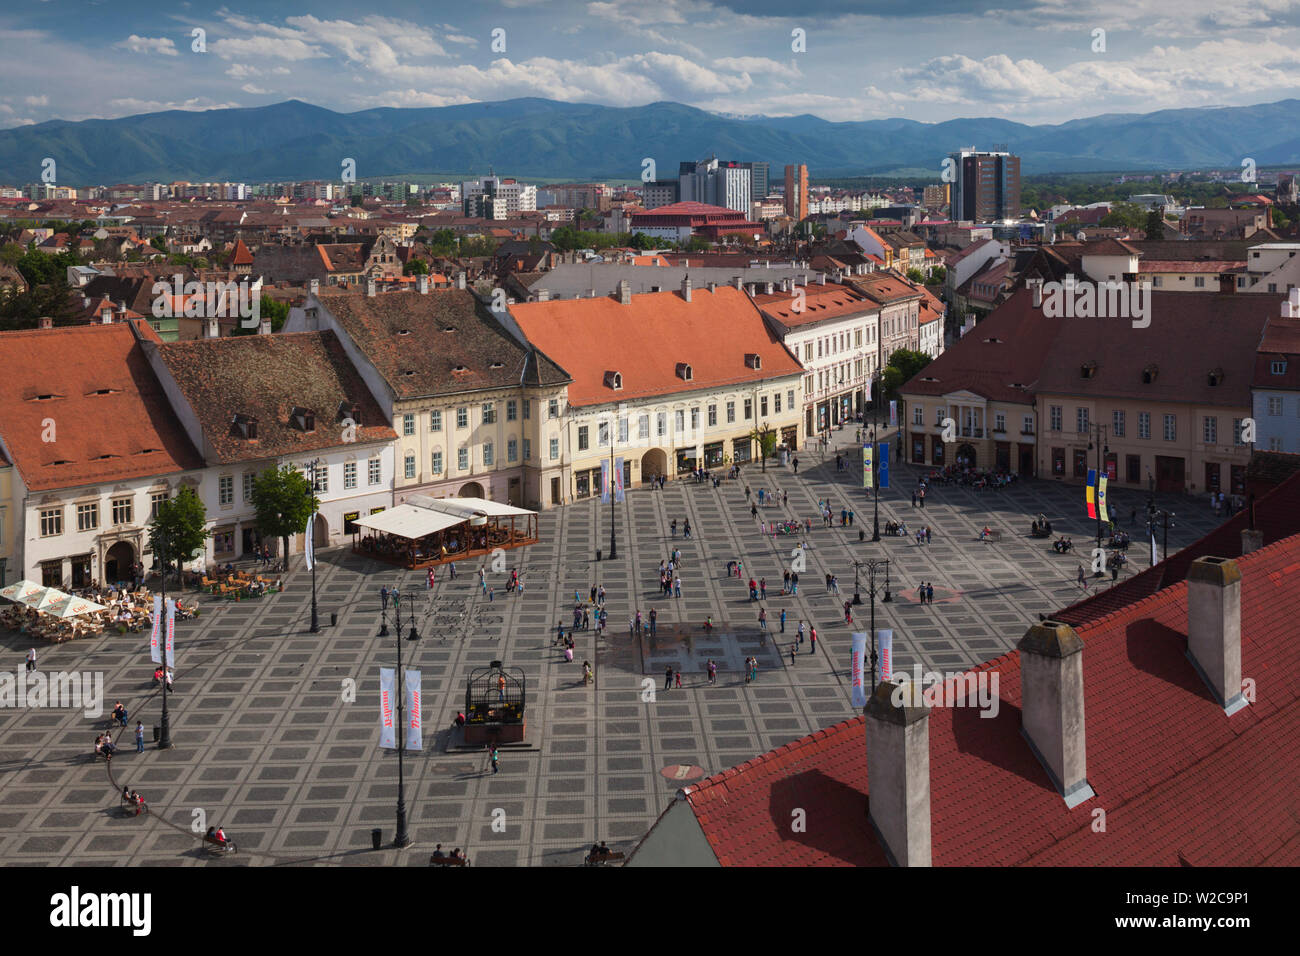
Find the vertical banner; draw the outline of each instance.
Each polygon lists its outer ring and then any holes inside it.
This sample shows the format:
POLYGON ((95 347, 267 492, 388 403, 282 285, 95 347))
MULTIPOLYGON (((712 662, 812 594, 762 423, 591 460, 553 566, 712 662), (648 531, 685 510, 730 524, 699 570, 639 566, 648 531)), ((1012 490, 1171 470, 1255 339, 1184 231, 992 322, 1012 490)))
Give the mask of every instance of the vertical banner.
POLYGON ((381 749, 394 749, 396 745, 395 740, 394 709, 394 681, 395 673, 394 669, 380 667, 380 676, 381 737, 379 745, 381 749))
POLYGON ((168 668, 174 668, 174 638, 175 616, 175 605, 173 599, 167 599, 166 604, 165 659, 168 668))
POLYGON ((621 503, 625 501, 625 485, 624 480, 625 458, 619 457, 615 459, 614 479, 615 487, 615 501, 621 503))
POLYGON ((421 671, 412 669, 405 669, 405 706, 406 716, 405 749, 418 751, 422 749, 421 686, 421 671))
POLYGON ((314 513, 309 517, 305 531, 305 562, 307 571, 313 570, 314 566, 314 556, 313 533, 314 519, 315 515, 314 513))
POLYGON ((863 456, 863 488, 870 489, 873 487, 873 472, 872 445, 869 443, 863 446, 862 454, 863 456))
POLYGON ((863 709, 868 701, 864 683, 864 662, 866 650, 867 636, 866 632, 853 632, 851 638, 851 704, 856 709, 863 709))
POLYGON ((160 636, 162 625, 162 594, 154 594, 152 622, 150 641, 150 651, 151 661, 155 664, 162 664, 160 641, 160 636))
POLYGON ((880 442, 878 447, 879 465, 879 480, 880 488, 886 489, 890 487, 889 478, 889 442, 880 442))
POLYGON ((609 503, 610 499, 610 484, 609 461, 606 459, 602 459, 600 466, 601 495, 600 500, 602 504, 609 503))
POLYGON ((1087 475, 1087 484, 1085 494, 1087 509, 1087 514, 1090 519, 1095 519, 1097 515, 1096 508, 1096 493, 1097 473, 1095 469, 1089 469, 1087 475))
POLYGON ((1108 479, 1104 472, 1099 478, 1097 494, 1097 505, 1101 520, 1104 524, 1109 522, 1108 512, 1106 504, 1106 494, 1108 479))
POLYGON ((879 655, 880 667, 879 681, 883 682, 890 680, 892 676, 892 647, 893 633, 892 629, 877 629, 877 646, 879 655))
POLYGON ((898 404, 896 400, 891 400, 889 404, 889 427, 894 428, 898 428, 898 404))

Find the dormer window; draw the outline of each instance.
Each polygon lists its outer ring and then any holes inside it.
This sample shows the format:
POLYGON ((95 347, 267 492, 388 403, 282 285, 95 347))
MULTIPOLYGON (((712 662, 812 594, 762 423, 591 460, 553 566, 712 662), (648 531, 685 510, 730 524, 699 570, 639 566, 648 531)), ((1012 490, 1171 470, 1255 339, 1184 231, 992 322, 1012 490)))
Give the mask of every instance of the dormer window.
POLYGON ((758 370, 762 368, 760 355, 755 353, 748 353, 745 357, 745 363, 748 368, 758 370))
POLYGON ((1223 381, 1224 373, 1223 368, 1215 368, 1208 373, 1208 384, 1212 387, 1218 386, 1223 381))
POLYGON ((1282 360, 1272 360, 1270 367, 1270 371, 1272 375, 1282 375, 1286 374, 1288 362, 1283 358, 1282 360))
POLYGON ((296 406, 292 408, 290 415, 290 422, 293 427, 304 432, 311 432, 315 430, 315 420, 314 411, 296 406))
POLYGON ((623 384, 621 373, 616 371, 606 371, 604 375, 604 383, 606 387, 615 390, 622 390, 623 384))
POLYGON ((350 419, 353 424, 359 426, 361 423, 359 404, 351 403, 345 401, 340 402, 336 416, 336 421, 340 421, 350 419))
POLYGON ((686 381, 693 381, 693 372, 691 367, 688 363, 680 362, 676 364, 676 375, 686 381))
POLYGON ((1097 368, 1097 364, 1094 360, 1081 365, 1081 377, 1085 379, 1094 379, 1097 368))
POLYGON ((232 433, 236 434, 245 439, 254 440, 258 438, 258 419, 238 412, 232 419, 232 433))
POLYGON ((1145 367, 1142 373, 1142 380, 1143 384, 1152 384, 1156 380, 1158 373, 1158 368, 1154 363, 1145 367))

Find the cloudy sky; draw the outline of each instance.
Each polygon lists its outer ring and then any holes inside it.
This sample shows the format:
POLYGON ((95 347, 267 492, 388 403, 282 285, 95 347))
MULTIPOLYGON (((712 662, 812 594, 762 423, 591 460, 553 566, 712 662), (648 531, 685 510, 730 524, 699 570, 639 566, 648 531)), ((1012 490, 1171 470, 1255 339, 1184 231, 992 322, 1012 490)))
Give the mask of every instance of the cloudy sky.
POLYGON ((126 0, 29 0, 0 8, 0 128, 60 119, 108 118, 158 110, 265 105, 293 98, 345 112, 375 107, 434 106, 530 96, 628 107, 666 99, 730 114, 817 115, 834 121, 900 116, 927 122, 993 115, 1030 123, 1053 123, 1102 113, 1269 102, 1297 95, 1300 85, 1300 0, 641 0, 476 0, 460 3, 389 0, 209 4, 126 0))

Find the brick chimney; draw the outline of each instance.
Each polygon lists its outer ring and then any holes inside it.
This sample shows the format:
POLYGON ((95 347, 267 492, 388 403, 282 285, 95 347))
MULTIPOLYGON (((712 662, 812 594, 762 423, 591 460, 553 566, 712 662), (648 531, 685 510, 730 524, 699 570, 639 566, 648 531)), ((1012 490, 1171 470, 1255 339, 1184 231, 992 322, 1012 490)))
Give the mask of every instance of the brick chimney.
POLYGON ((631 304, 630 282, 625 279, 619 281, 618 286, 618 291, 619 303, 625 306, 631 304))
POLYGON ((463 271, 458 273, 456 279, 456 288, 460 290, 466 289, 466 275, 463 271))
POLYGON ((220 338, 219 319, 215 316, 210 316, 205 321, 205 338, 220 338))
POLYGON ((313 278, 309 280, 309 291, 310 295, 315 296, 319 294, 319 279, 313 278))
POLYGON ((1230 715, 1248 705, 1241 692, 1241 574, 1235 559, 1206 556, 1193 561, 1188 572, 1188 656, 1226 714, 1230 715))
POLYGON ((683 299, 687 302, 691 302, 692 298, 692 283, 688 275, 683 278, 681 286, 681 291, 683 299))
POLYGON ((1086 778, 1086 742, 1082 662, 1083 642, 1069 625, 1053 621, 1044 621, 1032 626, 1019 643, 1022 691, 1022 734, 1070 809, 1095 796, 1086 778))
POLYGON ((1026 285, 1030 290, 1032 298, 1032 306, 1037 309, 1042 307, 1042 294, 1044 282, 1042 278, 1034 278, 1027 280, 1026 285))
POLYGON ((53 329, 53 319, 49 316, 41 316, 38 320, 38 325, 39 329, 53 329))
POLYGON ((272 335, 272 330, 271 321, 269 317, 265 317, 261 319, 259 327, 258 334, 263 335, 272 335))
POLYGON ((1241 548, 1243 557, 1263 547, 1264 542, 1262 529, 1248 528, 1243 528, 1241 534, 1241 548))
POLYGON ((931 866, 931 818, 930 797, 929 710, 910 682, 901 686, 886 680, 877 686, 864 711, 869 782, 868 818, 893 866, 926 867, 931 866), (901 690, 901 706, 896 706, 892 697, 901 690))
POLYGON ((733 279, 734 286, 738 291, 743 289, 743 276, 734 276, 733 279))
POLYGON ((375 297, 377 289, 376 280, 372 277, 366 279, 366 293, 367 297, 375 297))
POLYGON ((417 284, 418 290, 420 294, 428 294, 429 290, 429 278, 427 274, 422 274, 418 276, 417 284))

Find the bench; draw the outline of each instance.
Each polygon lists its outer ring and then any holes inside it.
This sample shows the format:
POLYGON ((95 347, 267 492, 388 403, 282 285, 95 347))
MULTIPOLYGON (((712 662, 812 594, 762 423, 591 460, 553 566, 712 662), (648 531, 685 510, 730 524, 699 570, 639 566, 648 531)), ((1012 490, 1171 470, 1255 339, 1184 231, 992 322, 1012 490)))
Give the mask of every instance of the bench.
POLYGON ((125 796, 121 796, 120 801, 122 809, 130 815, 137 815, 149 813, 149 808, 146 802, 142 800, 138 803, 125 796))
POLYGON ((219 855, 227 853, 237 853, 238 851, 234 841, 227 839, 224 843, 210 839, 205 836, 201 841, 201 848, 203 851, 219 855))
POLYGON ((609 852, 598 855, 589 855, 584 858, 584 866, 596 866, 623 860, 626 854, 620 852, 609 852))
POLYGON ((464 857, 453 857, 449 856, 431 856, 429 862, 431 866, 455 866, 460 867, 469 865, 469 860, 464 857))

